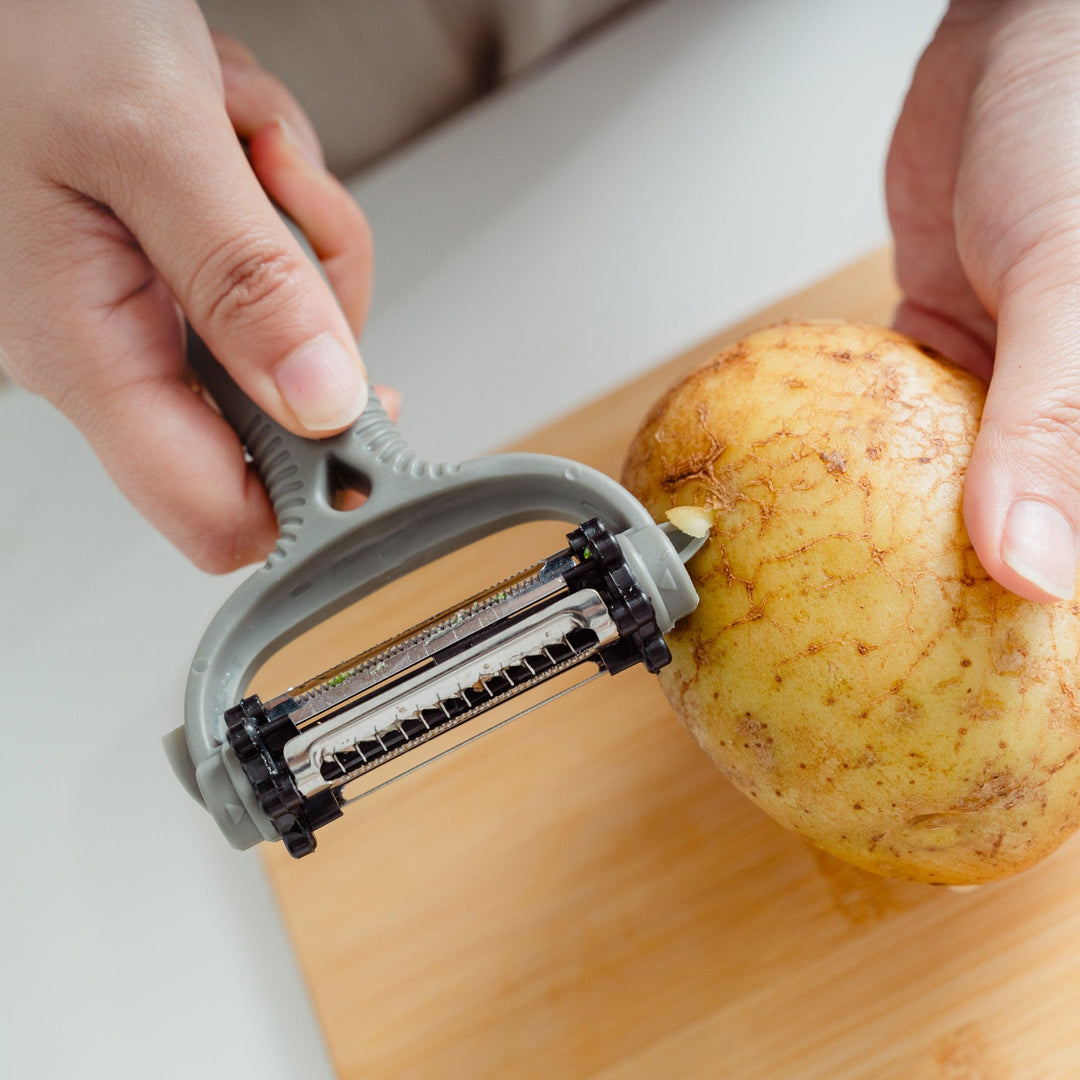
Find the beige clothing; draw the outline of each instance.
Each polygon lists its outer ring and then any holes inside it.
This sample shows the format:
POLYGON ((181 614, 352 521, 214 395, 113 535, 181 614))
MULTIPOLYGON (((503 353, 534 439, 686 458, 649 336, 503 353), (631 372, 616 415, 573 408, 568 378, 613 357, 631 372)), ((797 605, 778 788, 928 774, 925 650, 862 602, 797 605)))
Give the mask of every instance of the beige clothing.
POLYGON ((307 110, 322 140, 330 169, 347 176, 443 116, 526 69, 636 0, 199 0, 210 26, 238 39, 255 53, 262 65, 284 81, 307 110))

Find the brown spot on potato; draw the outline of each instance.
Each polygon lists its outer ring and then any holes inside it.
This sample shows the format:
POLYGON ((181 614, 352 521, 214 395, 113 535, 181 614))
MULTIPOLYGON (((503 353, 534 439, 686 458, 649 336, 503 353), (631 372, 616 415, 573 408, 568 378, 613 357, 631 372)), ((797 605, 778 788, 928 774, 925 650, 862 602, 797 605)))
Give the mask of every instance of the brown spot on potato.
POLYGON ((752 750, 759 766, 765 771, 772 772, 776 766, 773 750, 773 739, 769 734, 768 723, 759 719, 747 711, 739 719, 735 726, 735 732, 742 741, 744 749, 752 750))
POLYGON ((843 454, 836 450, 825 452, 820 452, 819 456, 826 467, 827 471, 833 474, 841 474, 845 472, 847 463, 843 454))

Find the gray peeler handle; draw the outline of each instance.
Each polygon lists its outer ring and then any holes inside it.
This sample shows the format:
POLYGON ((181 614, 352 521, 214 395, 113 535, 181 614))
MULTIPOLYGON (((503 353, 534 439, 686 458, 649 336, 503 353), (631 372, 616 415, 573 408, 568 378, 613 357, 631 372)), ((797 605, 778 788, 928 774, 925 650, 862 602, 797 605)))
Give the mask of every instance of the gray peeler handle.
POLYGON ((184 785, 199 796, 233 845, 241 848, 276 837, 225 740, 224 712, 239 701, 260 664, 299 634, 413 569, 487 535, 525 521, 551 519, 577 524, 597 516, 616 534, 638 529, 651 538, 649 560, 662 562, 656 599, 677 618, 696 604, 696 595, 673 545, 655 554, 657 528, 641 504, 616 482, 596 470, 566 459, 530 454, 495 455, 457 464, 432 463, 415 455, 372 395, 363 415, 347 431, 327 439, 305 440, 286 431, 246 397, 194 333, 189 335, 189 361, 243 441, 272 500, 281 533, 274 553, 226 601, 206 630, 191 665, 186 692, 184 739, 176 732, 166 739, 167 753, 184 785), (331 504, 338 477, 342 475, 371 493, 358 509, 340 512, 331 504))

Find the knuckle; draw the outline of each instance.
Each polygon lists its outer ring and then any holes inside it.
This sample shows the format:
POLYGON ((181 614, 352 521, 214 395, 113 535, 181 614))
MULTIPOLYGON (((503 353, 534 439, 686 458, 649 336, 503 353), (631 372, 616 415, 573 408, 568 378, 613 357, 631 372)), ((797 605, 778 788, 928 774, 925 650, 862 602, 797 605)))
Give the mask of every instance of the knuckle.
POLYGON ((1010 226, 1001 237, 1001 248, 1009 256, 1002 277, 1002 295, 1016 294, 1028 302, 1061 301, 1067 311, 1074 303, 1080 287, 1080 261, 1076 258, 1080 250, 1080 192, 1062 194, 1024 215, 1010 226))
POLYGON ((160 172, 168 156, 160 132, 175 127, 175 110, 163 96, 159 88, 116 80, 100 95, 87 94, 55 124, 60 136, 56 143, 56 165, 59 177, 72 188, 108 205, 114 205, 116 200, 128 198, 141 182, 160 172))
POLYGON ((298 260, 271 243, 259 240, 241 240, 222 243, 206 257, 196 272, 191 291, 206 321, 227 327, 238 324, 249 325, 279 312, 283 303, 299 288, 302 270, 298 260))
POLYGON ((120 87, 108 97, 108 107, 100 115, 102 133, 110 144, 123 149, 141 148, 154 143, 159 136, 163 112, 167 104, 161 101, 159 93, 150 93, 148 88, 120 87))
POLYGON ((209 574, 221 576, 239 568, 239 563, 231 562, 227 557, 225 548, 211 547, 205 543, 191 553, 191 560, 197 569, 209 574))
POLYGON ((69 103, 66 111, 70 128, 81 130, 84 138, 90 133, 97 141, 116 146, 142 145, 160 140, 165 114, 177 111, 184 100, 183 81, 174 59, 167 51, 148 58, 137 49, 122 65, 114 58, 82 76, 83 81, 69 103))
POLYGON ((107 194, 134 171, 138 178, 147 173, 156 177, 175 166, 177 145, 193 146, 211 111, 218 93, 211 75, 192 62, 188 52, 156 39, 148 42, 135 42, 129 53, 105 58, 98 66, 79 71, 73 78, 72 91, 53 104, 50 121, 58 136, 52 149, 76 180, 83 181, 107 194))
POLYGON ((266 558, 276 543, 278 535, 277 523, 262 484, 252 469, 247 467, 241 474, 239 485, 228 494, 219 491, 216 509, 200 518, 201 524, 189 532, 189 542, 183 546, 191 561, 203 571, 214 574, 226 574, 266 558))
MULTIPOLYGON (((1050 475, 1064 473, 1074 477, 1080 465, 1080 396, 1062 394, 1044 401, 1037 412, 1004 423, 1000 420, 987 426, 995 431, 998 444, 1023 445, 1022 456, 1041 472, 1050 475)), ((1010 457, 1015 455, 1013 451, 1005 454, 1010 457)))
POLYGON ((1072 451, 1080 454, 1080 399, 1055 398, 1046 403, 1042 414, 1030 418, 1020 426, 1022 433, 1041 439, 1049 439, 1056 445, 1066 442, 1072 451))
POLYGON ((255 560, 256 554, 252 549, 245 534, 239 529, 230 529, 223 532, 218 531, 201 533, 189 551, 189 556, 196 567, 208 574, 223 575, 236 570, 255 560))

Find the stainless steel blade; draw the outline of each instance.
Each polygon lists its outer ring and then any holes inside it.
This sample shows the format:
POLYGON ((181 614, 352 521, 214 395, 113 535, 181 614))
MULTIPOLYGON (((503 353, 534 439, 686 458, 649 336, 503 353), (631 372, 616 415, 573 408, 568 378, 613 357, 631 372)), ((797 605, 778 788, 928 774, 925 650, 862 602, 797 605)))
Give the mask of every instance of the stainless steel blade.
MULTIPOLYGON (((573 631, 584 630, 596 635, 595 648, 618 639, 618 631, 598 593, 588 588, 556 599, 467 648, 443 664, 430 664, 351 706, 346 705, 340 713, 307 728, 289 740, 284 749, 285 762, 301 795, 308 796, 331 785, 322 773, 322 765, 341 753, 352 752, 365 740, 373 740, 380 746, 379 759, 385 761, 387 749, 379 737, 405 720, 422 716, 424 710, 441 708, 441 703, 493 678, 530 655, 542 654, 545 649, 561 644, 573 631)), ((455 718, 447 715, 438 728, 444 731, 455 718)), ((423 734, 411 742, 423 741, 423 734)), ((503 695, 492 695, 493 702, 503 695)))
POLYGON ((604 671, 598 670, 571 686, 567 687, 472 735, 458 743, 407 769, 357 794, 342 799, 342 805, 347 806, 375 793, 408 776, 412 775, 428 766, 444 759, 462 748, 555 701, 594 681, 604 675, 604 671))
POLYGON ((298 706, 290 711, 291 720, 299 727, 385 681, 429 660, 434 652, 451 647, 541 601, 557 594, 565 588, 563 573, 575 563, 567 552, 559 552, 544 562, 503 581, 454 609, 445 612, 361 654, 291 690, 268 703, 269 709, 280 701, 292 698, 298 706))

